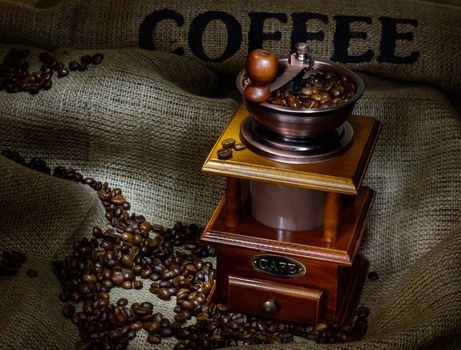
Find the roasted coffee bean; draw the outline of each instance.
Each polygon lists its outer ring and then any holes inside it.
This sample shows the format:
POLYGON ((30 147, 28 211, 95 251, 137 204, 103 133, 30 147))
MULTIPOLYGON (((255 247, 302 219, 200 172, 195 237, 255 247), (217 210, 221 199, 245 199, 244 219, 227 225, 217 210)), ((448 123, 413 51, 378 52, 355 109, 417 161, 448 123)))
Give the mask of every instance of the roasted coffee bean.
POLYGON ((96 65, 100 64, 103 60, 104 59, 104 55, 101 53, 96 53, 98 54, 94 54, 92 57, 91 63, 95 65, 96 65))
POLYGON ((173 328, 169 326, 167 327, 162 327, 159 332, 160 336, 163 337, 172 337, 174 334, 173 328))
POLYGON ((235 145, 234 148, 236 151, 240 151, 245 149, 247 148, 245 144, 241 143, 239 143, 235 145))
POLYGON ((178 339, 183 340, 185 340, 190 339, 191 335, 191 331, 187 328, 180 328, 176 330, 175 335, 178 339))
POLYGON ((120 260, 123 266, 129 268, 133 266, 133 260, 131 256, 126 254, 124 256, 123 254, 120 260))
POLYGON ((362 306, 357 309, 357 314, 359 318, 366 318, 368 317, 370 312, 369 308, 362 306))
POLYGON ((65 317, 69 318, 73 316, 76 310, 74 305, 69 303, 67 303, 63 305, 63 313, 65 317))
POLYGON ((164 228, 162 225, 158 224, 153 224, 152 226, 152 230, 155 232, 161 232, 165 229, 164 228))
POLYGON ((135 234, 133 237, 133 243, 136 245, 138 245, 142 243, 142 236, 139 234, 135 234))
POLYGON ((184 323, 186 321, 190 318, 190 314, 189 314, 186 312, 180 312, 176 314, 175 313, 174 320, 180 323, 184 323))
POLYGON ((137 332, 143 328, 143 323, 141 321, 137 321, 130 324, 130 329, 136 332, 137 332))
POLYGON ((301 94, 308 96, 311 96, 313 93, 313 91, 311 87, 306 87, 301 89, 301 94))
POLYGON ((235 144, 235 140, 233 138, 229 138, 222 141, 222 147, 225 149, 229 148, 233 148, 235 144))
POLYGON ((70 71, 74 71, 78 70, 78 69, 80 65, 77 61, 73 60, 74 61, 70 61, 68 66, 70 71))
POLYGON ((148 301, 142 303, 141 302, 140 307, 144 309, 148 309, 152 310, 153 308, 153 304, 149 302, 146 302, 148 301))
POLYGON ((180 306, 180 308, 188 311, 192 311, 195 307, 193 303, 189 300, 182 300, 178 301, 178 306, 180 306))
POLYGON ((134 218, 136 222, 141 224, 142 223, 145 221, 145 217, 142 215, 135 215, 134 218))
POLYGON ((121 270, 122 274, 123 274, 124 280, 131 281, 133 282, 135 279, 135 277, 133 271, 129 269, 125 269, 125 268, 121 270))
POLYGON ((307 78, 301 81, 301 88, 296 88, 290 84, 272 93, 269 102, 280 106, 287 106, 293 108, 326 108, 343 103, 347 100, 353 98, 357 91, 357 87, 355 83, 349 81, 348 77, 317 69, 312 72, 307 78))
MULTIPOLYGON (((216 272, 212 264, 200 258, 208 253, 203 249, 210 249, 200 243, 199 238, 201 231, 196 225, 185 225, 178 223, 171 230, 146 224, 142 229, 156 232, 152 238, 140 229, 141 224, 149 222, 142 216, 124 212, 116 216, 112 215, 110 223, 115 229, 105 232, 95 227, 92 232, 95 238, 91 241, 83 239, 74 245, 74 252, 63 261, 53 262, 53 271, 61 283, 63 289, 60 300, 84 301, 83 312, 75 313, 71 316, 72 322, 79 327, 79 333, 82 338, 79 344, 89 344, 98 348, 106 344, 111 349, 124 349, 142 326, 149 334, 148 339, 159 343, 163 337, 176 336, 183 344, 175 348, 205 349, 243 344, 267 344, 292 342, 295 335, 321 342, 339 342, 362 339, 368 327, 367 318, 369 311, 359 308, 355 325, 341 327, 337 324, 324 322, 308 327, 260 319, 230 312, 224 304, 203 305, 215 282, 216 272), (133 303, 129 309, 127 299, 119 299, 115 305, 110 303, 108 290, 114 285, 136 285, 143 282, 134 278, 139 275, 154 280, 149 290, 163 299, 168 300, 175 294, 177 300, 173 324, 159 312, 153 313, 153 306, 151 302, 133 303), (193 315, 197 324, 186 327, 180 326, 193 315), (187 245, 191 249, 186 253, 175 250, 175 245, 187 245), (120 238, 125 232, 132 235, 133 243, 126 240, 120 238), (130 258, 134 264, 127 269, 122 263, 130 258), (114 328, 112 335, 113 343, 107 339, 114 328), (135 235, 140 235, 136 243, 135 235), (95 275, 97 282, 93 283, 95 275)), ((97 192, 107 212, 113 213, 122 206, 112 204, 112 199, 123 194, 120 189, 110 189, 107 184, 99 183, 97 192)), ((69 179, 77 172, 62 168, 55 171, 56 175, 69 179)), ((316 87, 316 93, 322 93, 321 87, 316 87)), ((336 86, 328 86, 329 92, 336 86)), ((84 176, 80 182, 86 183, 84 176)))
POLYGON ((158 321, 160 323, 163 319, 163 315, 159 312, 155 313, 152 316, 152 317, 154 321, 158 321))
POLYGON ((130 281, 124 281, 121 283, 121 287, 124 289, 132 289, 133 287, 132 282, 130 281))
POLYGON ((123 283, 124 281, 123 273, 120 271, 115 271, 112 276, 111 278, 112 282, 116 285, 119 285, 123 283))
POLYGON ((100 280, 102 281, 100 282, 103 287, 109 290, 113 287, 114 283, 109 279, 102 279, 104 280, 100 280))
POLYGON ((87 64, 91 63, 92 59, 93 58, 89 55, 84 55, 80 57, 80 60, 83 64, 87 64))
POLYGON ((128 300, 125 298, 121 298, 117 301, 117 305, 122 306, 126 306, 128 304, 128 300))
POLYGON ((168 288, 160 288, 157 293, 158 297, 163 300, 170 300, 171 294, 168 288))
POLYGON ((97 282, 97 278, 96 275, 92 274, 84 274, 82 278, 83 281, 87 283, 95 283, 97 282))
POLYGON ((230 159, 232 156, 232 150, 230 149, 219 149, 217 152, 218 158, 223 160, 230 159))
POLYGON ((141 271, 141 277, 143 278, 147 278, 152 275, 153 272, 151 268, 149 267, 141 271))
MULTIPOLYGON (((39 53, 39 60, 43 63, 38 72, 29 72, 30 65, 27 59, 29 55, 23 54, 29 52, 27 49, 17 50, 13 48, 8 51, 0 65, 0 90, 4 89, 9 93, 14 93, 22 91, 28 92, 32 95, 37 94, 41 89, 46 90, 52 88, 52 82, 53 70, 57 71, 58 79, 68 75, 69 71, 62 62, 58 62, 56 59, 45 52, 39 53)), ((98 53, 96 56, 90 57, 90 63, 97 63, 101 61, 101 57, 98 53)), ((76 70, 81 66, 76 67, 73 60, 69 66, 70 70, 76 70)), ((78 173, 73 181, 78 181, 78 173)))
POLYGON ((139 280, 137 280, 133 282, 133 288, 137 290, 142 289, 143 287, 143 282, 139 280))
POLYGON ((87 64, 84 63, 80 63, 78 69, 78 71, 82 72, 87 70, 87 64))
POLYGON ((161 322, 160 323, 160 324, 162 328, 166 328, 171 326, 170 321, 166 318, 162 318, 161 322))
POLYGON ((66 68, 60 67, 57 71, 57 75, 59 78, 67 76, 69 72, 66 68))
POLYGON ((300 108, 302 104, 300 100, 295 96, 291 94, 289 94, 286 98, 287 103, 289 107, 296 108, 300 108))
POLYGON ((158 284, 159 287, 162 288, 168 288, 172 285, 172 281, 170 280, 161 280, 158 284))
POLYGON ((143 323, 143 329, 150 334, 156 334, 160 329, 161 328, 160 321, 156 320, 152 321, 143 323))
POLYGON ((161 342, 161 338, 157 336, 154 334, 150 334, 147 338, 147 342, 151 344, 160 344, 161 342))
POLYGON ((373 271, 372 271, 368 273, 368 279, 372 281, 375 281, 379 279, 379 276, 377 272, 373 271))

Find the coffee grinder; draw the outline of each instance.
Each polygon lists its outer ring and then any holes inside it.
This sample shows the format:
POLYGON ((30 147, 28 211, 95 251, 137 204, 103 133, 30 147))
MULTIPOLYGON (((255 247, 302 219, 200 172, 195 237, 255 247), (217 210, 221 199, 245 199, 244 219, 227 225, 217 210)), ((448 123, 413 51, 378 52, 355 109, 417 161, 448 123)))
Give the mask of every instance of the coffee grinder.
MULTIPOLYGON (((284 59, 278 59, 269 51, 259 48, 248 55, 245 69, 237 76, 237 87, 243 96, 243 102, 222 133, 203 165, 203 172, 224 175, 227 179, 225 193, 214 212, 201 237, 202 241, 217 244, 217 280, 211 296, 214 301, 226 304, 231 311, 307 324, 315 324, 324 320, 341 324, 350 323, 368 270, 368 262, 358 254, 369 214, 375 197, 375 192, 370 188, 361 185, 378 138, 381 125, 374 117, 352 115, 353 106, 363 93, 364 83, 358 75, 348 69, 331 63, 312 59, 305 43, 297 43, 296 52, 284 59), (270 103, 283 95, 276 92, 285 89, 285 93, 305 88, 304 83, 317 74, 312 82, 327 89, 321 77, 332 75, 353 87, 352 92, 338 103, 312 103, 316 99, 307 99, 311 105, 290 106, 283 102, 270 103)), ((339 88, 338 82, 332 84, 339 88)))

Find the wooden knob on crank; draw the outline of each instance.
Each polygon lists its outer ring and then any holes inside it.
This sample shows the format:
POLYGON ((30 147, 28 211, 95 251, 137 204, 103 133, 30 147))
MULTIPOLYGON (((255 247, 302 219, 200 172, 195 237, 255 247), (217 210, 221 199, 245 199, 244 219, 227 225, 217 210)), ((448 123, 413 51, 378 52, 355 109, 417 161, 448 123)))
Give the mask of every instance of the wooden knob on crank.
POLYGON ((251 83, 245 88, 244 93, 245 98, 251 102, 260 103, 267 101, 271 95, 268 85, 275 79, 278 69, 278 61, 275 54, 265 49, 255 49, 248 54, 246 62, 246 71, 251 81, 251 83))

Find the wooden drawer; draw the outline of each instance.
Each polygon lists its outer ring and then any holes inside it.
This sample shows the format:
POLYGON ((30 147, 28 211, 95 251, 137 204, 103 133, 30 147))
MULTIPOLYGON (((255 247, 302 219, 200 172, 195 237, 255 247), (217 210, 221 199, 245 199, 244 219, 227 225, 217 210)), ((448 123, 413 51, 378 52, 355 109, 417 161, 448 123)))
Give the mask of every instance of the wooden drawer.
POLYGON ((302 323, 313 324, 317 323, 319 320, 323 291, 294 285, 290 285, 256 279, 250 279, 237 276, 229 275, 228 302, 229 309, 235 312, 249 313, 255 315, 302 323))

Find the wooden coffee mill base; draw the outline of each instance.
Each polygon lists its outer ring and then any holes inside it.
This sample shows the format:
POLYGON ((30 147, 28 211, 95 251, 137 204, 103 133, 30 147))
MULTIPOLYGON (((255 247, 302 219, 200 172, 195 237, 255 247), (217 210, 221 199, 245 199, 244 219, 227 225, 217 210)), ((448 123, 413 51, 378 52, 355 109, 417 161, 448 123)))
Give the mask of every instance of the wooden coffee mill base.
POLYGON ((227 304, 230 310, 259 316, 309 324, 314 324, 323 320, 345 324, 350 322, 357 304, 367 271, 368 262, 358 254, 375 193, 371 188, 360 186, 376 143, 381 125, 375 118, 362 116, 352 116, 347 120, 354 133, 352 146, 342 154, 326 161, 302 164, 291 164, 278 162, 247 149, 234 151, 231 159, 219 159, 217 155, 223 140, 233 139, 241 143, 241 125, 248 117, 248 110, 242 105, 233 117, 211 151, 203 166, 203 171, 227 176, 226 191, 200 239, 217 245, 217 281, 213 297, 214 301, 227 304), (247 190, 249 182, 260 182, 324 192, 323 212, 320 226, 309 230, 290 230, 271 227, 257 221, 251 214, 251 197, 247 190))

